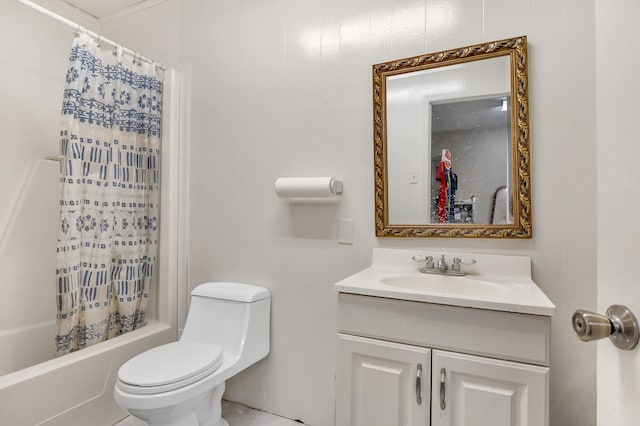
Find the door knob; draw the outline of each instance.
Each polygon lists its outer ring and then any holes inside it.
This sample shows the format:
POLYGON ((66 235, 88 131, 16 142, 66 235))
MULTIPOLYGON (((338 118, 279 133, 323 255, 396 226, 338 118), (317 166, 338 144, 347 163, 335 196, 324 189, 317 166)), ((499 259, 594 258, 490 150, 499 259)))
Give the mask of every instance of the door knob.
POLYGON ((587 342, 609 337, 613 344, 619 348, 625 350, 630 350, 636 347, 640 338, 640 330, 636 318, 633 314, 627 307, 620 305, 613 305, 609 307, 604 315, 580 309, 573 314, 572 323, 576 336, 581 340, 587 342))

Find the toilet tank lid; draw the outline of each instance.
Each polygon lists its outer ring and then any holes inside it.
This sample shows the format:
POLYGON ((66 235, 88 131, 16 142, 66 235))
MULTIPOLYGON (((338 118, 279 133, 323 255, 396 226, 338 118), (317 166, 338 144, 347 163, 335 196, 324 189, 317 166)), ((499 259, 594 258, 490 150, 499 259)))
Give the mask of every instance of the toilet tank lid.
POLYGON ((269 291, 265 288, 253 285, 231 282, 209 282, 198 285, 191 293, 192 296, 196 296, 220 299, 250 303, 271 297, 269 291))

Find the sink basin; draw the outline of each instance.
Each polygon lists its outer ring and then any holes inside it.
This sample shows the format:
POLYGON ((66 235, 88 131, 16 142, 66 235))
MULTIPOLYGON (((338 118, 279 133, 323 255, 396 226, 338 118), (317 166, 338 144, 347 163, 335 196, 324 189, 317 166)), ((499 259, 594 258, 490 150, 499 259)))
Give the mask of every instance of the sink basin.
POLYGON ((412 275, 390 276, 381 278, 380 282, 386 285, 411 290, 434 293, 465 294, 463 295, 482 294, 488 294, 503 291, 503 286, 491 282, 475 279, 471 276, 457 276, 429 275, 425 274, 418 276, 412 275))

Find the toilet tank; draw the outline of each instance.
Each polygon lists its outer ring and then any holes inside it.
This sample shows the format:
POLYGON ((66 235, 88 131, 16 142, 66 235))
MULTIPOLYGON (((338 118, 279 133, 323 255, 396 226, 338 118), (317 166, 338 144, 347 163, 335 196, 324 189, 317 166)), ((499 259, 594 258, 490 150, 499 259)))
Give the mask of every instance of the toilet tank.
POLYGON ((239 355, 244 354, 257 359, 264 357, 269 351, 270 311, 270 294, 267 289, 257 286, 246 284, 227 282, 212 282, 199 285, 191 292, 191 302, 185 326, 180 340, 196 340, 221 346, 226 353, 232 355, 239 355))

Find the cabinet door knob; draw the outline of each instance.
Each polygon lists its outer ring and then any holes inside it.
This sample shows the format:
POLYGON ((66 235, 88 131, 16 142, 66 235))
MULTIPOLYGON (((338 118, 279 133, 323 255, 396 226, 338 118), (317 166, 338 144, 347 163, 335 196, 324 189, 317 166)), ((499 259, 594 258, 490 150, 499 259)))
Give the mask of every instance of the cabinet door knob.
POLYGON ((417 366, 416 388, 416 400, 418 405, 420 405, 422 401, 421 392, 421 383, 422 369, 422 365, 419 363, 417 366))
POLYGON ((445 411, 446 405, 446 401, 445 403, 446 395, 446 387, 445 383, 446 379, 446 370, 445 368, 441 368, 440 373, 440 408, 445 411))

